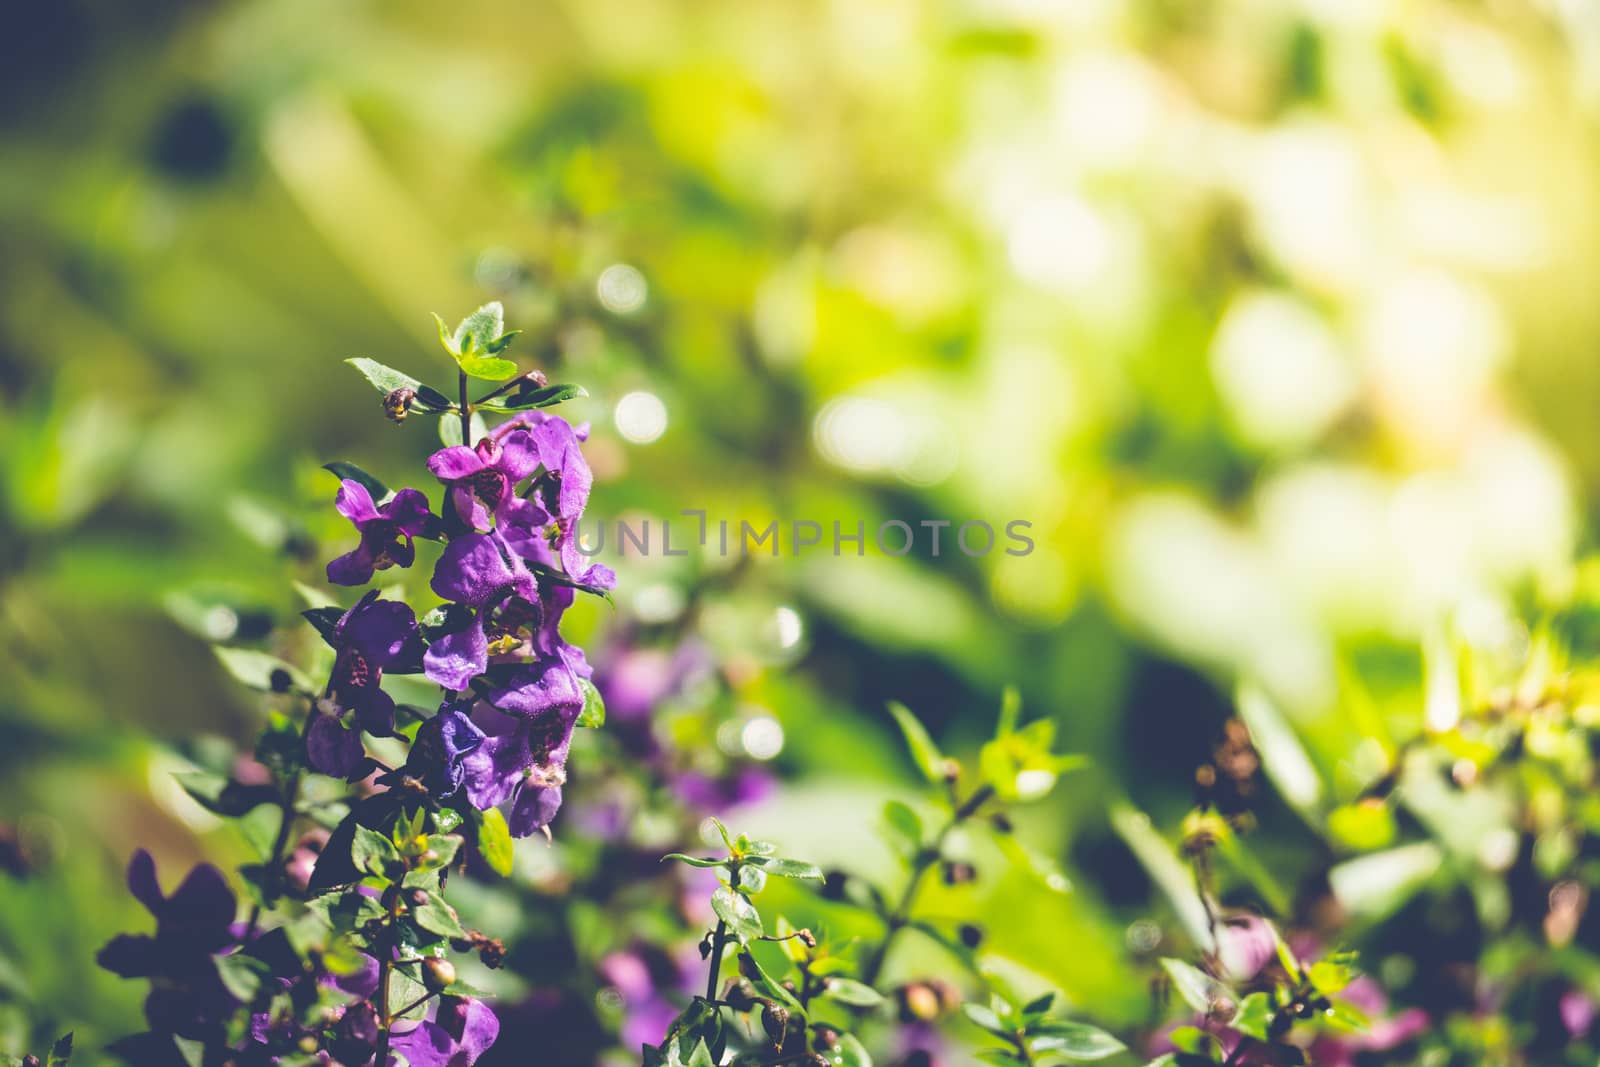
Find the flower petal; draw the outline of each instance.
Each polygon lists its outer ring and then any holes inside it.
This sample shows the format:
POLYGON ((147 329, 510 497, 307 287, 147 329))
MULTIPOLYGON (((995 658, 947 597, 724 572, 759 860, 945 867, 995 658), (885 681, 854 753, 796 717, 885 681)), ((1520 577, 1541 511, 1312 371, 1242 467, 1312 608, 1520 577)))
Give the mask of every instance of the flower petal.
POLYGON ((359 482, 352 479, 346 479, 342 481, 335 500, 336 509, 345 517, 358 526, 379 517, 379 513, 367 489, 359 482))
POLYGON ((424 655, 424 674, 431 680, 448 689, 460 691, 467 689, 473 679, 487 668, 487 640, 481 619, 474 615, 472 622, 463 630, 436 638, 424 655))
POLYGON ((432 454, 427 462, 430 472, 443 481, 452 481, 464 479, 484 469, 485 464, 481 456, 473 450, 462 445, 453 445, 439 450, 432 454))

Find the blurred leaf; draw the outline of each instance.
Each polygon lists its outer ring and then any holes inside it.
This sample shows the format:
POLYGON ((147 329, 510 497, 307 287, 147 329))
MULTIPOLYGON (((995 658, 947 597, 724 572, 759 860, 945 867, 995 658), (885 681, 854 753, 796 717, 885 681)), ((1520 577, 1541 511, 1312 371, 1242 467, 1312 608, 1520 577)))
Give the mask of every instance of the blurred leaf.
POLYGON ((1262 769, 1290 806, 1312 826, 1317 826, 1324 792, 1322 779, 1290 725, 1260 687, 1246 683, 1239 688, 1236 699, 1238 713, 1248 729, 1253 743, 1260 755, 1262 769))
POLYGON ((339 461, 325 464, 323 468, 341 480, 352 480, 362 485, 368 492, 375 504, 380 504, 390 496, 391 492, 383 482, 353 463, 339 461))
POLYGON ((948 762, 925 728, 910 710, 901 703, 890 701, 887 706, 902 731, 915 763, 926 779, 937 784, 945 780, 948 762))
POLYGON ((1235 1006, 1223 1013, 1228 1017, 1220 1021, 1228 1021, 1236 1011, 1238 999, 1227 985, 1183 960, 1168 957, 1161 960, 1161 964, 1172 980, 1174 989, 1191 1009, 1209 1017, 1216 1017, 1222 1007, 1235 1006))
POLYGON ((883 1002, 883 996, 870 986, 856 980, 839 977, 828 978, 824 985, 824 996, 843 1004, 866 1008, 874 1007, 883 1002))
POLYGON ((1230 1025, 1235 1029, 1259 1041, 1267 1041, 1269 1028, 1275 1010, 1268 993, 1256 992, 1246 996, 1240 1004, 1239 1011, 1230 1025))
POLYGON ((499 396, 492 397, 482 402, 480 406, 485 409, 510 412, 538 409, 554 406, 567 400, 587 396, 587 392, 583 387, 573 384, 559 384, 540 387, 531 381, 524 381, 499 396))
POLYGON ((1334 896, 1345 909, 1364 920, 1373 921, 1393 913, 1415 894, 1439 869, 1444 859, 1438 844, 1431 842, 1418 842, 1385 851, 1348 860, 1334 866, 1329 873, 1329 883, 1334 896))
POLYGON ((604 700, 597 687, 588 678, 580 678, 579 683, 584 695, 584 705, 574 725, 580 727, 599 728, 604 725, 606 718, 606 710, 604 700))
POLYGON ((1029 1050, 1035 1055, 1046 1054, 1060 1055, 1072 1060, 1091 1061, 1107 1058, 1125 1050, 1126 1046, 1112 1035, 1096 1027, 1082 1023, 1062 1021, 1047 1023, 1030 1032, 1028 1043, 1029 1050))
POLYGON ((490 808, 482 813, 478 828, 478 848, 485 861, 491 869, 502 877, 509 877, 512 872, 514 861, 514 846, 505 817, 498 808, 490 808))
POLYGON ((282 693, 291 690, 310 694, 314 689, 313 684, 298 668, 270 654, 256 650, 218 646, 213 646, 213 651, 228 673, 245 686, 262 691, 282 693))

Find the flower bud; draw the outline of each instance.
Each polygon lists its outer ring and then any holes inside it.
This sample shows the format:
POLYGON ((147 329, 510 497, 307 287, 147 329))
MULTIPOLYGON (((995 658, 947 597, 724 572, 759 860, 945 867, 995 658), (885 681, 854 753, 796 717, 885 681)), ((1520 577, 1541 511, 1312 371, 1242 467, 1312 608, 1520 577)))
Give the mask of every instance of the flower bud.
POLYGON ((830 1051, 838 1045, 840 1036, 839 1032, 833 1028, 825 1025, 818 1025, 813 1032, 813 1045, 820 1051, 830 1051))
POLYGON ((897 992, 900 1020, 905 1023, 930 1022, 937 1018, 941 1011, 940 999, 936 991, 928 984, 919 982, 902 986, 897 992))
POLYGON ((984 936, 983 929, 975 924, 967 923, 960 926, 957 931, 959 939, 964 946, 970 949, 975 949, 982 943, 984 936))
POLYGON ((422 973, 424 986, 431 992, 438 993, 454 984, 456 980, 456 970, 449 960, 439 957, 428 957, 422 963, 422 973))
POLYGON ((416 396, 416 391, 410 388, 402 387, 392 391, 385 396, 383 403, 386 416, 397 424, 404 422, 409 413, 412 403, 416 396))
POLYGON ((789 1019, 789 1013, 785 1007, 769 1002, 763 1009, 761 1018, 763 1027, 767 1034, 774 1044, 782 1046, 789 1019))
POLYGON ((976 880, 977 874, 976 868, 970 863, 959 861, 947 861, 942 864, 941 871, 942 878, 946 885, 954 886, 971 883, 976 880))

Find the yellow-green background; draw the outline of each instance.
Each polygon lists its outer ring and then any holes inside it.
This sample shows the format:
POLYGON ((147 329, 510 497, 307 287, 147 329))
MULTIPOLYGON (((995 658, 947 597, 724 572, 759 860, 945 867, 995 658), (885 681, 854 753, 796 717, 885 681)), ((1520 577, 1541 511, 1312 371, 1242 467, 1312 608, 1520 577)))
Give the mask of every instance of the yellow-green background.
MULTIPOLYGON (((76 1026, 88 1047, 137 1027, 139 989, 95 970, 92 951, 114 930, 140 927, 119 872, 135 843, 157 851, 169 880, 192 858, 239 854, 168 782, 200 745, 250 736, 260 709, 217 670, 201 638, 212 625, 243 641, 296 608, 286 580, 317 572, 282 545, 344 539, 319 463, 340 457, 416 485, 432 430, 389 425, 344 357, 365 354, 420 375, 444 370, 428 312, 456 319, 487 298, 504 300, 521 362, 588 387, 597 515, 668 516, 685 507, 737 519, 1032 521, 1031 556, 757 559, 710 628, 727 655, 753 671, 745 696, 785 725, 787 790, 751 819, 797 854, 889 870, 870 829, 883 797, 910 784, 881 705, 904 699, 957 751, 980 739, 1006 682, 1098 766, 1070 780, 1026 830, 1074 871, 1071 896, 1004 879, 979 890, 998 945, 1062 988, 1078 1011, 1116 1024, 1144 1017, 1144 976, 1125 966, 1124 926, 1153 901, 1126 888, 1104 812, 1121 795, 1170 822, 1241 679, 1272 691, 1334 771, 1363 726, 1337 696, 1343 670, 1375 677, 1390 726, 1416 721, 1417 643, 1439 627, 1504 629, 1511 596, 1562 590, 1585 535, 1600 458, 1591 424, 1600 396, 1600 17, 1580 2, 984 0, 118 3, 19 4, 0 31, 0 819, 45 869, 0 883, 0 986, 40 1031, 76 1026), (614 405, 637 390, 665 403, 666 432, 644 445, 620 435, 614 405), (637 268, 649 287, 643 307, 619 314, 599 300, 597 278, 614 263, 637 268), (768 639, 781 608, 803 624, 797 643, 768 639)), ((701 566, 656 558, 625 564, 616 615, 586 608, 574 632, 597 636, 688 583, 701 566)))

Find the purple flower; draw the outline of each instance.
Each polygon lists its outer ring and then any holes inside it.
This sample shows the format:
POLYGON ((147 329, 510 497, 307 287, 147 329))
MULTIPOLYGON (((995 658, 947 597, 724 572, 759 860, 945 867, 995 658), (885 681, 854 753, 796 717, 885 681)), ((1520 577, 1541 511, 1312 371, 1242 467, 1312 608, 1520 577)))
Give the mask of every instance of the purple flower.
POLYGON ((364 585, 371 580, 375 570, 394 566, 409 567, 415 560, 414 537, 430 534, 435 521, 429 510, 427 499, 422 492, 410 488, 402 489, 381 506, 375 505, 367 489, 357 481, 347 479, 342 482, 336 498, 336 506, 340 513, 353 522, 360 534, 360 542, 354 550, 331 561, 327 567, 327 578, 331 583, 348 586, 364 585))
MULTIPOLYGON (((562 804, 562 788, 566 781, 565 764, 573 728, 582 705, 581 698, 550 705, 546 712, 535 717, 508 713, 480 703, 474 714, 474 720, 487 736, 479 748, 464 759, 464 785, 471 803, 481 811, 509 803, 508 824, 513 837, 527 836, 548 826, 562 804)), ((559 663, 547 671, 571 671, 564 663, 559 663)))
POLYGON ((532 437, 525 429, 498 436, 485 437, 470 448, 463 445, 449 446, 434 453, 428 461, 429 470, 445 484, 455 516, 470 530, 488 530, 493 516, 508 509, 522 525, 540 525, 546 520, 541 509, 515 496, 514 485, 533 474, 540 464, 540 453, 532 437))
POLYGON ((391 1038, 391 1050, 405 1056, 411 1067, 470 1067, 497 1039, 500 1027, 498 1019, 486 1004, 473 998, 443 997, 439 1002, 434 1018, 402 1031, 398 1024, 391 1038))
POLYGON ((487 669, 488 645, 486 624, 493 608, 515 595, 531 602, 537 593, 533 577, 497 536, 472 533, 453 538, 441 557, 432 577, 431 587, 440 597, 457 603, 466 610, 450 612, 446 631, 433 639, 423 659, 426 677, 449 690, 466 690, 472 679, 487 669))
POLYGON ((131 857, 127 878, 129 890, 156 919, 155 935, 121 935, 113 939, 96 955, 99 965, 125 978, 153 978, 153 988, 145 1003, 146 1018, 154 1032, 202 1040, 216 1035, 238 1003, 222 984, 213 957, 238 943, 235 929, 236 900, 219 869, 206 864, 196 866, 170 897, 162 895, 153 858, 142 848, 131 857))
POLYGON ((412 608, 402 603, 378 599, 378 591, 372 590, 334 624, 326 639, 337 653, 327 692, 340 711, 352 710, 355 730, 346 729, 335 715, 313 711, 306 728, 307 759, 316 771, 344 778, 358 770, 364 752, 357 731, 364 730, 378 737, 393 734, 394 702, 380 687, 385 670, 406 673, 415 671, 421 659, 422 645, 412 608))
POLYGON ((485 736, 463 710, 466 705, 446 702, 436 715, 419 726, 405 766, 378 780, 389 785, 406 775, 421 782, 435 798, 448 798, 460 788, 464 775, 463 760, 483 744, 485 736))

